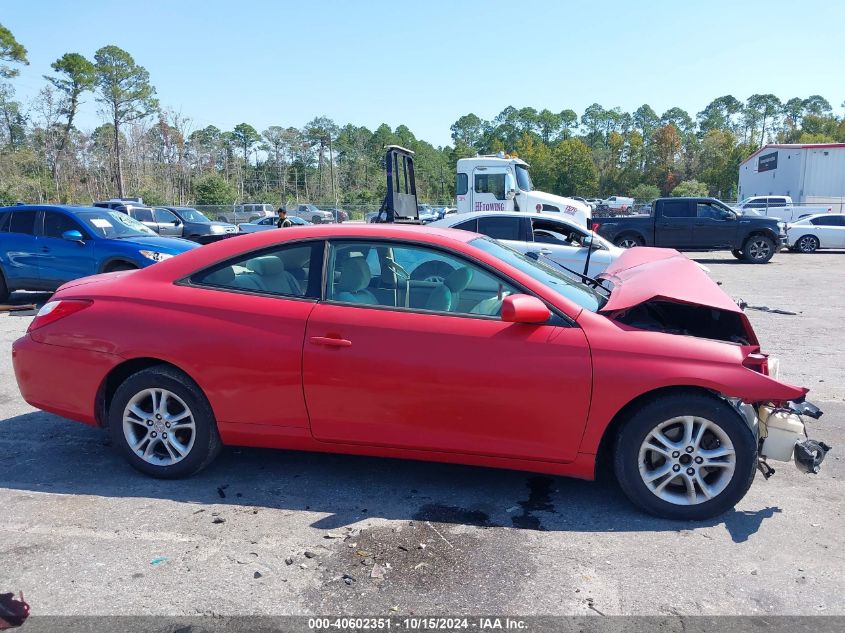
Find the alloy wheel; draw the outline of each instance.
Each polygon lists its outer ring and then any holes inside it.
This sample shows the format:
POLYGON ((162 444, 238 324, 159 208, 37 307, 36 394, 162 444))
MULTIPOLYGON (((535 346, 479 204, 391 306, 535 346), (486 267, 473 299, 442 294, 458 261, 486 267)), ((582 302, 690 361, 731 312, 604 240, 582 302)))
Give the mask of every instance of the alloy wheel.
POLYGON ((799 250, 804 253, 811 253, 815 251, 818 247, 817 240, 812 236, 804 236, 799 240, 798 245, 799 250))
POLYGON ((771 246, 769 242, 765 240, 753 240, 748 244, 744 250, 748 253, 751 259, 767 259, 771 254, 771 246))
POLYGON ((647 488, 660 499, 675 505, 697 505, 714 498, 724 491, 733 478, 736 467, 736 455, 733 443, 721 427, 709 420, 698 416, 678 416, 660 423, 647 435, 640 448, 638 462, 640 475, 647 488))
POLYGON ((139 457, 148 463, 157 466, 168 466, 178 463, 188 455, 193 447, 196 436, 196 425, 193 414, 186 402, 170 390, 159 388, 149 388, 139 392, 128 401, 123 413, 123 433, 129 447, 139 457))
POLYGON ((634 238, 625 238, 619 242, 618 246, 622 248, 628 249, 630 248, 637 247, 640 243, 634 238))

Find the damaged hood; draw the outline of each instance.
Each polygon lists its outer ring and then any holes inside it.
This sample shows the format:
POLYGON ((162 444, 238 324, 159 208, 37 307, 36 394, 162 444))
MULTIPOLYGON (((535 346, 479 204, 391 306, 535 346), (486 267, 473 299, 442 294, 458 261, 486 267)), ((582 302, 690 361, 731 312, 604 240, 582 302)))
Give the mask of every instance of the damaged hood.
POLYGON ((699 265, 674 249, 637 247, 626 251, 601 274, 598 279, 612 283, 612 293, 600 312, 605 313, 622 311, 653 300, 663 300, 707 307, 745 315, 739 307, 708 275, 699 265))

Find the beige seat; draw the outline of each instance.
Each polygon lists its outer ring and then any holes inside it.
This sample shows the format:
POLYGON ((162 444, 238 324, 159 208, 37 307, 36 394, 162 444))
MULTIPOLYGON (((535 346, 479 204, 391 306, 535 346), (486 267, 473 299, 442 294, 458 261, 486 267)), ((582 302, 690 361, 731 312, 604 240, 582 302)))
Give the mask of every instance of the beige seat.
POLYGON ((341 264, 339 278, 334 285, 333 299, 345 302, 376 305, 381 304, 372 292, 368 290, 372 275, 368 265, 363 257, 352 257, 341 264))
POLYGON ((294 276, 285 270, 284 264, 280 258, 272 255, 250 259, 246 264, 249 269, 255 273, 255 279, 259 290, 276 294, 303 296, 303 291, 294 276))

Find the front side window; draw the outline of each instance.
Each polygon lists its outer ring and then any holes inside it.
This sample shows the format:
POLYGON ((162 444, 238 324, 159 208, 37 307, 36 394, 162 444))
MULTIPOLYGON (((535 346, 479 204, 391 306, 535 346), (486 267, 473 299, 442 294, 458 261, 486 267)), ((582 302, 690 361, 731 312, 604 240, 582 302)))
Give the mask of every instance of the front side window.
POLYGON ((697 217, 701 219, 724 220, 724 211, 720 208, 714 205, 707 203, 697 203, 697 217))
POLYGON ((9 232, 30 235, 34 235, 36 212, 34 211, 12 211, 9 232))
POLYGON ((493 194, 497 200, 505 200, 505 173, 484 173, 475 175, 475 179, 474 188, 476 193, 486 193, 493 194))
POLYGON ((78 223, 72 218, 68 216, 57 212, 47 211, 44 215, 44 222, 43 233, 45 237, 61 238, 64 232, 75 230, 80 232, 84 239, 88 237, 86 233, 78 223))
MULTIPOLYGON (((583 247, 588 233, 562 223, 540 220, 532 220, 532 226, 534 241, 544 243, 575 247, 583 247)), ((594 236, 594 241, 599 242, 598 236, 594 236)))
POLYGON ((468 178, 467 174, 463 173, 458 173, 456 183, 456 195, 466 195, 468 191, 468 178))
POLYGON ((327 300, 351 304, 397 309, 421 310, 464 315, 497 317, 500 313, 502 302, 506 296, 519 292, 516 288, 478 265, 441 251, 424 246, 379 241, 369 242, 334 242, 330 253, 326 293, 327 300))
POLYGON ((204 214, 197 210, 192 208, 180 208, 179 210, 184 219, 189 222, 202 223, 208 223, 211 221, 204 214))
POLYGON ((156 222, 161 223, 168 223, 172 224, 178 221, 178 217, 173 213, 167 209, 159 208, 155 208, 155 214, 156 222))
POLYGON ((320 272, 324 246, 322 241, 287 245, 244 255, 191 276, 191 283, 202 286, 280 296, 312 298, 316 299, 320 297, 321 276, 320 272))

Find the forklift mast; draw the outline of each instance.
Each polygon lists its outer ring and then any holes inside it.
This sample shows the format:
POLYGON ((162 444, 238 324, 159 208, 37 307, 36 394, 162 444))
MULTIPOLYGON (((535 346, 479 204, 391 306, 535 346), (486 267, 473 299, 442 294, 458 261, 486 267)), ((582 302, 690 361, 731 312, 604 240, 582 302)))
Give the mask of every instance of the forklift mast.
POLYGON ((413 154, 414 152, 396 145, 390 145, 386 147, 385 166, 387 181, 386 195, 383 203, 374 221, 380 223, 394 223, 419 224, 413 154))

